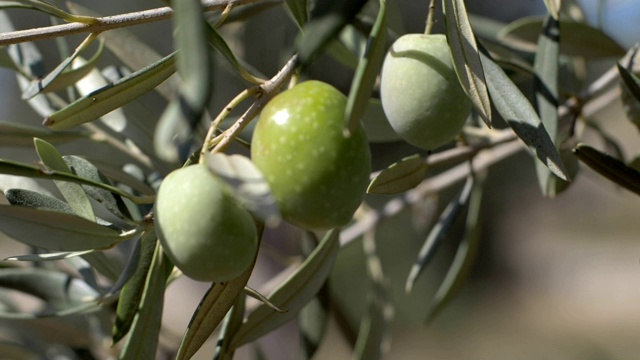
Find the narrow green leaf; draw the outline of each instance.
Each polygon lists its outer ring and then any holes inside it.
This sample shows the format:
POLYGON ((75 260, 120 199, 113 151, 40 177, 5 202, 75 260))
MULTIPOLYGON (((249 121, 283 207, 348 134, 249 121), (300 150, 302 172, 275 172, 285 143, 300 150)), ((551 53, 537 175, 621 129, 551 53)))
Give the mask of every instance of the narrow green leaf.
POLYGON ((300 64, 304 67, 311 63, 331 40, 335 39, 345 25, 351 22, 360 11, 367 1, 365 0, 354 0, 350 1, 336 0, 318 0, 311 13, 310 21, 306 23, 303 29, 303 35, 296 41, 296 48, 299 54, 300 64))
POLYGON ((547 8, 548 13, 554 18, 552 19, 558 20, 560 12, 562 0, 544 0, 545 5, 547 8))
POLYGON ((212 61, 207 41, 207 28, 204 21, 202 6, 199 0, 183 0, 171 3, 174 9, 174 35, 175 45, 178 51, 176 60, 178 73, 182 79, 178 96, 173 99, 162 115, 156 128, 154 139, 155 152, 162 159, 169 162, 184 162, 190 154, 193 140, 193 131, 199 123, 211 96, 212 90, 212 61))
MULTIPOLYGON (((125 28, 119 28, 103 32, 100 36, 105 42, 106 47, 126 66, 131 69, 140 69, 150 64, 161 60, 162 56, 155 50, 145 42, 141 40, 129 30, 125 28)), ((172 99, 178 86, 178 78, 169 78, 164 82, 153 88, 166 99, 172 99)), ((70 1, 66 1, 67 7, 74 13, 81 14, 93 17, 100 17, 103 16, 77 3, 70 1)))
POLYGON ((104 40, 100 38, 98 48, 91 58, 85 60, 81 57, 76 57, 74 61, 71 63, 71 67, 61 73, 47 85, 43 91, 57 91, 62 90, 75 84, 79 81, 87 76, 91 71, 95 69, 100 59, 104 49, 104 40))
POLYGON ((482 200, 483 188, 483 181, 476 178, 476 182, 472 190, 469 201, 469 207, 466 220, 464 237, 457 249, 453 261, 435 295, 431 303, 427 318, 427 322, 431 322, 445 307, 450 302, 469 275, 476 256, 480 238, 480 208, 482 200))
POLYGON ((308 19, 307 6, 307 0, 285 0, 285 4, 289 14, 290 14, 295 21, 299 28, 302 29, 306 23, 308 19))
POLYGON ((67 203, 54 197, 37 192, 25 189, 7 189, 4 194, 11 205, 25 206, 30 207, 55 211, 70 214, 74 214, 73 208, 67 203))
POLYGON ((60 251, 80 251, 84 250, 109 248, 121 241, 127 239, 117 231, 108 227, 100 225, 74 215, 39 209, 20 206, 0 205, 0 218, 2 222, 0 230, 14 239, 31 246, 60 251))
POLYGON ((386 36, 387 32, 386 19, 386 0, 379 0, 380 7, 373 27, 369 35, 366 47, 360 58, 355 74, 352 81, 345 111, 345 120, 349 133, 353 133, 360 125, 362 118, 369 101, 374 86, 385 56, 387 46, 386 36))
POLYGON ((50 3, 38 0, 13 0, 11 1, 4 1, 0 2, 0 7, 5 8, 13 7, 37 10, 69 22, 78 22, 88 24, 95 24, 98 20, 92 17, 80 16, 70 14, 50 3))
MULTIPOLYGON (((636 101, 640 101, 640 77, 639 77, 631 71, 623 66, 619 63, 617 63, 617 68, 620 75, 626 87, 635 99, 636 101)), ((637 55, 637 49, 636 52, 637 55)))
POLYGON ((50 269, 36 268, 7 268, 0 270, 0 287, 19 291, 34 296, 43 300, 56 310, 71 309, 79 305, 84 305, 95 300, 99 295, 99 293, 82 280, 75 278, 63 272, 50 269))
POLYGON ((628 166, 623 162, 611 156, 601 152, 585 144, 579 144, 574 150, 574 154, 583 162, 595 171, 617 184, 639 195, 640 195, 640 172, 628 166))
POLYGON ((378 253, 375 238, 375 231, 369 231, 363 235, 363 246, 366 259, 369 288, 367 292, 367 308, 361 320, 353 353, 351 359, 356 360, 381 359, 389 343, 390 337, 390 327, 393 317, 393 306, 390 299, 387 287, 387 279, 384 274, 381 262, 378 253))
POLYGON ((208 154, 206 157, 205 162, 211 171, 227 183, 234 190, 234 194, 241 204, 269 226, 276 226, 281 220, 279 209, 273 197, 269 186, 261 172, 255 166, 248 157, 237 155, 228 155, 217 153, 212 155, 208 154))
POLYGON ((39 167, 12 161, 3 159, 0 159, 0 174, 14 175, 35 178, 40 178, 52 180, 60 180, 72 182, 84 185, 87 185, 104 189, 127 198, 137 203, 152 203, 154 196, 146 196, 140 197, 129 194, 115 187, 85 179, 72 174, 56 171, 51 171, 45 170, 39 167))
POLYGON ((173 265, 162 251, 160 244, 156 243, 155 249, 151 266, 146 278, 144 289, 137 314, 133 322, 129 336, 120 354, 119 358, 123 360, 152 360, 156 359, 156 355, 161 325, 164 300, 164 295, 166 287, 166 282, 170 274, 173 269, 173 265))
POLYGON ((149 230, 144 233, 136 245, 135 249, 130 256, 127 266, 118 281, 108 293, 113 293, 120 291, 116 312, 116 316, 112 330, 112 339, 114 344, 121 340, 130 330, 136 314, 138 313, 145 286, 154 256, 157 242, 157 238, 154 230, 149 230))
POLYGON ((58 252, 39 254, 25 255, 11 256, 4 259, 3 261, 27 261, 34 262, 49 261, 53 261, 67 259, 72 257, 81 256, 95 251, 97 250, 90 249, 90 250, 67 252, 58 252))
POLYGON ((433 258, 442 241, 468 202, 474 182, 472 177, 469 177, 460 193, 445 209, 440 216, 437 223, 431 229, 422 247, 414 264, 411 269, 405 285, 405 292, 410 293, 418 277, 429 264, 433 258))
POLYGON ((70 131, 56 132, 40 127, 31 126, 18 123, 0 120, 0 147, 3 146, 33 146, 33 138, 36 137, 40 138, 53 144, 58 143, 69 142, 78 139, 89 137, 89 133, 78 131, 70 131))
MULTIPOLYGON (((536 104, 536 109, 546 130, 557 149, 559 148, 558 137, 558 128, 559 116, 558 112, 559 100, 558 82, 559 70, 559 49, 560 33, 559 22, 550 13, 545 19, 543 31, 540 35, 534 65, 535 74, 534 85, 536 104)), ((552 198, 556 196, 556 182, 559 181, 557 177, 551 174, 550 170, 541 162, 536 162, 536 169, 539 184, 543 195, 552 198)))
MULTIPOLYGON (((55 185, 77 215, 95 223, 96 220, 90 200, 88 196, 81 185, 64 181, 54 180, 55 185)), ((54 146, 36 137, 34 141, 35 148, 42 162, 47 168, 47 169, 72 174, 71 170, 67 165, 61 155, 54 146)))
POLYGON ((478 47, 475 38, 467 13, 464 0, 443 0, 443 7, 445 15, 446 24, 447 40, 449 44, 455 69, 459 80, 473 104, 475 109, 490 128, 492 123, 491 106, 491 100, 489 96, 481 60, 480 60, 478 47))
MULTIPOLYGON (((35 80, 22 93, 22 99, 27 100, 32 98, 41 92, 46 91, 54 91, 57 89, 64 88, 71 85, 88 73, 89 70, 84 70, 82 76, 78 76, 77 71, 74 76, 70 76, 68 71, 66 78, 62 78, 61 76, 70 64, 78 57, 80 53, 88 47, 99 34, 90 34, 75 50, 74 52, 63 61, 52 71, 43 78, 35 80)), ((101 52, 103 47, 103 43, 101 40, 100 46, 97 52, 98 56, 101 52)))
POLYGON ((211 24, 205 22, 208 40, 211 46, 219 52, 239 74, 242 78, 251 83, 259 84, 265 81, 252 75, 241 62, 241 61, 237 59, 228 45, 211 24))
POLYGON ((47 117, 44 121, 44 125, 55 130, 61 130, 68 129, 81 124, 92 121, 113 110, 121 107, 148 92, 164 81, 175 72, 175 52, 156 62, 125 77, 113 84, 109 85, 81 98, 64 108, 47 117))
POLYGON ((422 182, 426 177, 428 168, 426 164, 419 154, 417 154, 404 158, 391 165, 386 169, 380 172, 371 182, 366 193, 375 194, 396 194, 413 188, 422 182))
POLYGON ((230 360, 233 358, 234 350, 228 349, 229 340, 232 338, 241 325, 244 317, 245 307, 245 297, 241 294, 236 300, 233 306, 227 314, 221 328, 214 352, 213 360, 230 360))
POLYGON ((482 61, 488 88, 495 108, 520 139, 528 146, 532 153, 550 169, 553 174, 566 181, 570 181, 559 154, 552 140, 531 104, 518 88, 503 71, 490 57, 487 53, 481 50, 480 57, 482 61))
POLYGON ((296 272, 285 281, 269 296, 269 300, 287 313, 277 313, 263 304, 253 311, 232 339, 229 348, 234 349, 254 340, 279 327, 295 317, 300 310, 316 295, 326 280, 339 249, 339 231, 334 229, 329 232, 314 251, 305 261, 296 272))
MULTIPOLYGON (((239 296, 241 296, 254 268, 257 257, 257 253, 253 263, 241 276, 227 282, 219 283, 213 283, 201 300, 190 321, 181 343, 180 347, 176 356, 176 360, 184 360, 191 359, 193 356, 202 346, 218 326, 222 322, 229 310, 236 302, 239 296)), ((257 222, 259 239, 261 239, 264 231, 264 227, 262 223, 257 222)), ((232 351, 235 348, 228 348, 232 351)))
MULTIPOLYGON (((122 197, 107 190, 86 185, 82 185, 87 195, 99 203, 111 213, 127 223, 133 223, 131 215, 122 197)), ((81 177, 89 180, 107 185, 112 186, 111 182, 92 163, 85 159, 77 156, 63 156, 63 160, 74 174, 81 177)))
MULTIPOLYGON (((239 277, 230 281, 222 283, 213 283, 199 304, 189 324, 185 333, 176 358, 178 360, 183 360, 190 359, 201 347, 225 317, 230 308, 233 306, 236 300, 242 293, 247 283, 256 262, 244 273, 239 277)), ((235 348, 228 348, 232 351, 235 348)))
POLYGON ((301 354, 300 359, 307 360, 312 359, 321 344, 325 334, 330 312, 329 308, 330 304, 330 298, 329 288, 326 283, 321 288, 316 296, 306 305, 300 311, 298 317, 298 327, 300 332, 301 350, 301 354))
MULTIPOLYGON (((624 55, 626 51, 618 43, 603 32, 585 23, 579 22, 560 20, 560 26, 562 29, 562 40, 560 43, 560 51, 562 54, 575 56, 583 56, 587 58, 620 57, 624 55)), ((543 18, 538 16, 530 17, 521 18, 504 27, 498 36, 501 41, 510 46, 523 51, 532 52, 536 51, 538 36, 541 32, 543 28, 543 18)))

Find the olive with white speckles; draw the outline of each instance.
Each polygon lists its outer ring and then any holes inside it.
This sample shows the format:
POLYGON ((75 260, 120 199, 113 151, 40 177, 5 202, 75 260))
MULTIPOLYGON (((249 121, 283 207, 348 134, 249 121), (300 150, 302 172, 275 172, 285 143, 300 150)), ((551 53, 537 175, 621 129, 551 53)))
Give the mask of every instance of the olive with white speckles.
POLYGON ((321 230, 344 226, 349 222, 364 197, 370 174, 370 152, 366 136, 361 126, 350 137, 344 136, 346 97, 331 85, 318 81, 306 81, 274 97, 263 109, 253 135, 251 150, 252 160, 264 175, 279 206, 284 219, 295 225, 306 229, 321 230))

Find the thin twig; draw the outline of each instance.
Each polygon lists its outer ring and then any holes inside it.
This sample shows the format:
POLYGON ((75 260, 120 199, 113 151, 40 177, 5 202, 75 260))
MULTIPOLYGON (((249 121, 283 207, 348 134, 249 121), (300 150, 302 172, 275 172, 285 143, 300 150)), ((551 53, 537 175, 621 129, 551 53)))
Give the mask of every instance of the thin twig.
POLYGON ((238 135, 248 124, 251 120, 257 116, 265 105, 277 94, 279 89, 288 81, 295 71, 298 63, 298 56, 296 53, 274 77, 259 86, 259 91, 256 92, 258 98, 234 124, 221 135, 221 139, 213 148, 212 152, 219 152, 224 150, 238 135))
MULTIPOLYGON (((161 8, 151 9, 147 10, 96 18, 96 23, 92 24, 80 23, 70 23, 17 31, 0 34, 0 46, 32 41, 48 39, 82 33, 97 33, 109 30, 152 22, 168 19, 172 16, 173 12, 172 7, 163 7, 161 8)), ((230 5, 234 7, 258 2, 261 0, 204 0, 202 3, 204 11, 222 11, 230 5)))

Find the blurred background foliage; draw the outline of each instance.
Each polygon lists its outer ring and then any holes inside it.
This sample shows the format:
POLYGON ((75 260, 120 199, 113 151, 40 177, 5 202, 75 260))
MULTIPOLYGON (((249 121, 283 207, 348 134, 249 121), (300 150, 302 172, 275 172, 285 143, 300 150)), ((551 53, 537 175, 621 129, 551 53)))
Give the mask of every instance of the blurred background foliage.
MULTIPOLYGON (((429 219, 449 201, 458 187, 426 201, 422 209, 409 209, 385 221, 375 234, 382 267, 389 279, 394 313, 388 359, 632 359, 640 355, 637 337, 640 326, 640 287, 636 286, 640 273, 637 216, 640 206, 634 194, 617 187, 585 167, 569 189, 553 200, 541 196, 530 156, 522 152, 492 167, 487 179, 481 211, 480 247, 469 278, 448 307, 433 322, 425 323, 430 303, 450 264, 458 244, 459 232, 450 234, 432 263, 408 296, 404 290, 405 279, 428 231, 429 219)), ((342 359, 351 357, 351 347, 367 301, 366 263, 361 239, 343 248, 332 272, 328 292, 337 305, 316 359, 342 359)), ((259 73, 274 74, 289 56, 298 29, 279 5, 243 22, 231 22, 219 30, 237 56, 253 66, 259 73)), ((640 4, 634 0, 582 0, 582 4, 590 24, 600 27, 627 49, 640 39, 640 4)), ((180 337, 207 285, 183 277, 167 289, 161 343, 168 354, 179 345, 180 337)), ((507 23, 527 15, 543 15, 546 10, 541 0, 469 0, 467 11, 507 23)), ((620 102, 615 100, 592 118, 618 141, 629 160, 640 153, 638 132, 624 116, 620 102)), ((42 119, 21 99, 13 72, 0 68, 0 119, 39 125, 42 119)), ((390 26, 399 33, 423 32, 428 1, 389 0, 390 26)), ((259 340, 261 350, 268 359, 299 359, 296 323, 291 323, 259 340)), ((210 110, 214 114, 246 86, 221 58, 216 57, 213 94, 210 110)), ((9 322, 11 328, 52 343, 76 338, 81 348, 83 336, 50 320, 38 320, 36 324, 9 322)), ((308 70, 307 76, 326 81, 347 92, 353 72, 323 55, 308 70)), ((137 26, 129 29, 160 53, 167 54, 172 50, 171 24, 167 21, 137 26)), ((162 5, 156 0, 135 1, 114 0, 107 2, 77 1, 104 15, 140 10, 162 5)), ((415 149, 401 142, 373 144, 376 171, 403 157, 415 153, 415 149)), ((299 250, 299 232, 289 227, 267 236, 264 244, 281 254, 295 255, 299 250)), ((86 140, 58 146, 61 153, 86 155, 98 162, 121 164, 126 160, 99 147, 86 154, 86 140)), ((262 255, 249 285, 259 288, 283 267, 275 256, 262 255)), ((48 25, 47 15, 21 10, 10 10, 15 27, 20 29, 48 25)), ((35 162, 36 152, 0 147, 0 157, 35 162)), ((155 120, 162 112, 159 95, 151 94, 142 97, 142 104, 155 120)), ((614 62, 614 58, 590 63, 587 79, 594 79, 614 62)), ((2 238, 2 256, 23 253, 23 246, 7 238, 2 238)), ((53 41, 42 41, 36 43, 53 65, 58 59, 53 41)), ((214 338, 194 358, 211 359, 214 338)), ((238 351, 237 358, 254 358, 254 349, 248 345, 238 351)), ((118 62, 106 51, 100 60, 100 67, 118 62)), ((369 196, 370 204, 383 204, 389 197, 369 196)), ((436 21, 435 32, 443 32, 443 18, 436 21)), ((80 37, 71 36, 68 41, 78 44, 80 37)), ((4 178, 2 188, 14 187, 4 178)), ((599 146, 600 138, 594 137, 591 142, 599 146)), ((232 151, 246 151, 235 146, 232 151)))

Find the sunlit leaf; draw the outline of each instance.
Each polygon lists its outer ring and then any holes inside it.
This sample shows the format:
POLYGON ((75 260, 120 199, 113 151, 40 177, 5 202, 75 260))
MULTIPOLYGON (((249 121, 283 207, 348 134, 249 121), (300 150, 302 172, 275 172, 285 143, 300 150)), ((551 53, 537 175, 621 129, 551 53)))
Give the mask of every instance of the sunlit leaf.
MULTIPOLYGON (((31 85, 24 90, 22 94, 22 99, 27 100, 32 98, 43 91, 53 91, 73 85, 77 81, 89 72, 91 69, 84 69, 81 74, 75 71, 73 76, 70 76, 71 72, 67 72, 67 76, 63 78, 61 77, 64 72, 69 66, 79 55, 79 54, 89 46, 97 36, 97 34, 90 34, 76 49, 74 52, 63 61, 52 71, 43 78, 41 79, 34 80, 31 85)), ((98 57, 102 50, 102 46, 103 42, 102 41, 97 53, 98 57)), ((97 56, 94 60, 94 65, 97 60, 97 56)))
POLYGON ((300 63, 304 66, 309 65, 331 40, 335 39, 343 27, 353 19, 360 11, 367 1, 363 0, 341 1, 343 0, 318 0, 311 13, 310 21, 306 23, 303 29, 303 36, 295 43, 299 54, 300 63))
POLYGON ((242 205, 261 219, 269 226, 275 226, 279 223, 281 219, 278 207, 273 197, 269 186, 261 172, 255 166, 249 158, 239 155, 228 155, 218 153, 206 156, 206 163, 210 170, 232 187, 235 197, 239 200, 242 205))
MULTIPOLYGON (((614 40, 600 30, 581 22, 568 21, 560 20, 560 26, 562 29, 562 38, 560 42, 560 52, 567 55, 582 56, 589 58, 614 57, 620 57, 624 55, 626 51, 614 40)), ((521 18, 508 25, 500 32, 499 37, 503 42, 522 51, 535 52, 538 36, 541 32, 543 28, 543 18, 538 16, 521 18)))
POLYGON ((76 216, 58 212, 20 206, 0 205, 0 217, 1 221, 0 230, 16 240, 32 246, 59 251, 78 251, 94 249, 108 248, 125 239, 118 231, 95 223, 76 216))
POLYGON ((565 169, 558 152, 553 142, 530 102, 504 72, 483 50, 479 55, 482 61, 488 88, 495 108, 516 134, 529 148, 532 153, 550 169, 553 174, 566 181, 570 180, 565 169))
POLYGON ((465 7, 464 0, 443 0, 443 4, 445 15, 447 35, 447 40, 450 47, 455 70, 462 85, 478 113, 489 127, 492 124, 491 103, 485 79, 482 63, 479 57, 479 52, 471 25, 465 7))
MULTIPOLYGON (((551 139, 557 148, 559 147, 558 140, 558 129, 559 115, 558 111, 559 101, 558 81, 559 71, 559 59, 560 23, 552 15, 548 15, 545 19, 544 27, 539 39, 534 65, 535 72, 534 85, 536 100, 535 105, 541 120, 551 139)), ((536 168, 539 184, 543 195, 554 198, 556 194, 556 182, 559 181, 557 177, 551 174, 550 170, 542 162, 536 162, 536 168)))
POLYGON ((52 180, 62 180, 95 187, 101 188, 130 199, 137 203, 148 203, 153 202, 153 197, 138 197, 127 193, 115 187, 85 179, 72 174, 56 171, 48 171, 36 166, 21 163, 4 159, 0 159, 0 174, 14 175, 35 178, 40 178, 52 180))
POLYGON ((120 355, 119 359, 127 360, 155 359, 158 347, 158 343, 161 326, 165 291, 167 279, 173 269, 173 265, 162 251, 161 246, 157 242, 156 244, 150 269, 147 275, 144 289, 137 314, 134 319, 129 335, 120 355))
POLYGON ((585 144, 579 144, 574 150, 575 155, 583 162, 595 171, 617 184, 639 195, 640 195, 640 172, 628 166, 623 162, 611 156, 601 152, 585 144))
POLYGON ((35 136, 51 143, 62 143, 88 137, 88 133, 80 131, 69 131, 55 132, 41 127, 31 126, 20 123, 4 121, 0 120, 0 147, 7 146, 33 146, 33 139, 35 136))
POLYGON ((269 300, 279 308, 288 312, 284 313, 276 312, 263 303, 252 312, 232 339, 229 348, 234 349, 254 340, 279 327, 295 317, 300 310, 315 296, 326 280, 339 249, 339 234, 338 230, 332 230, 325 237, 314 251, 296 271, 269 296, 269 300))
POLYGON ((110 291, 110 293, 120 292, 112 334, 113 343, 117 343, 121 339, 128 333, 134 320, 136 314, 138 313, 145 286, 154 256, 157 242, 157 238, 154 231, 147 231, 142 236, 136 245, 135 249, 130 256, 127 266, 121 277, 110 291))
POLYGON ((472 190, 469 201, 469 207, 466 219, 464 238, 458 246, 457 250, 451 265, 448 270, 431 303, 427 318, 427 322, 431 322, 445 307, 456 294, 469 275, 476 256, 480 238, 480 206, 482 201, 483 187, 483 181, 476 178, 476 182, 472 190))
POLYGON ((302 29, 304 25, 308 20, 307 5, 307 0, 285 0, 284 4, 285 4, 287 8, 289 13, 295 21, 298 26, 302 29))
POLYGON ((233 358, 234 350, 228 348, 229 341, 240 327, 243 321, 245 309, 245 296, 241 295, 237 297, 236 301, 233 306, 227 314, 222 325, 218 338, 214 352, 214 360, 229 360, 233 358))
POLYGON ((88 24, 93 24, 97 23, 97 19, 89 17, 70 14, 48 2, 37 0, 13 0, 11 1, 4 1, 0 2, 0 8, 8 8, 13 7, 37 10, 69 22, 78 22, 88 24))
POLYGON ((473 187, 473 178, 469 177, 460 193, 445 209, 440 216, 436 224, 431 229, 422 247, 414 264, 411 269, 405 285, 405 292, 410 293, 418 277, 422 272, 430 263, 443 240, 446 236, 454 223, 461 213, 468 201, 473 187))
POLYGON ((0 287, 16 290, 34 296, 43 300, 48 304, 58 310, 72 308, 78 305, 86 304, 96 299, 99 293, 83 281, 63 272, 47 269, 31 268, 0 269, 0 287))
POLYGON ((354 77, 353 77, 345 111, 345 117, 346 125, 350 133, 354 132, 360 125, 362 116, 366 109, 386 52, 387 45, 386 36, 387 32, 386 21, 386 0, 380 0, 380 6, 375 23, 369 35, 366 47, 359 60, 354 77))
MULTIPOLYGON (((77 215, 91 221, 96 221, 91 202, 87 194, 84 190, 81 185, 74 183, 65 181, 53 180, 60 192, 74 210, 77 215)), ((72 174, 71 170, 55 147, 41 139, 36 138, 34 141, 35 148, 42 162, 48 170, 52 170, 72 174)))
POLYGON ((51 261, 67 259, 73 257, 80 256, 96 251, 92 249, 90 250, 79 251, 69 252, 58 252, 38 254, 26 255, 11 256, 4 259, 3 261, 29 261, 34 262, 47 261, 51 261))
POLYGON ((119 108, 143 95, 165 80, 175 72, 175 53, 172 53, 159 61, 135 72, 115 83, 102 88, 77 100, 64 108, 47 117, 44 121, 44 125, 55 130, 62 130, 71 128, 84 123, 92 121, 113 110, 119 108))
POLYGON ((368 193, 375 194, 396 194, 413 188, 422 182, 426 176, 428 167, 422 158, 417 154, 404 158, 380 172, 371 182, 367 190, 368 193))

